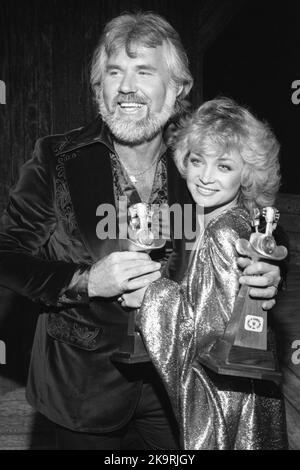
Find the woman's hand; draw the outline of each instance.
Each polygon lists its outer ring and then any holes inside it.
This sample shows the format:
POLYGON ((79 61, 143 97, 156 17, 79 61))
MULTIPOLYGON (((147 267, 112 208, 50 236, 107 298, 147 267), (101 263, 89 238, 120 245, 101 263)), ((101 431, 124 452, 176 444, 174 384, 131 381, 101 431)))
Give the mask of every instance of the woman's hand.
POLYGON ((249 292, 252 298, 267 299, 262 305, 263 310, 269 310, 274 306, 276 302, 275 298, 278 291, 278 286, 281 280, 280 271, 279 266, 263 261, 251 262, 250 258, 244 258, 240 257, 238 260, 238 265, 244 270, 240 280, 240 284, 246 284, 251 288, 249 292))

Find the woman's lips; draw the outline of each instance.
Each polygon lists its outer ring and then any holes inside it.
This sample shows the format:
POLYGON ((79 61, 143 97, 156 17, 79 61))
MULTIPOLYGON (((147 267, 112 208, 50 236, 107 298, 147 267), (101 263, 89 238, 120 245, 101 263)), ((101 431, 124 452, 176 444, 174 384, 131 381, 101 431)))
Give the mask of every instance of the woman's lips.
POLYGON ((205 187, 198 185, 196 185, 196 191, 202 195, 209 196, 213 195, 220 190, 205 187))

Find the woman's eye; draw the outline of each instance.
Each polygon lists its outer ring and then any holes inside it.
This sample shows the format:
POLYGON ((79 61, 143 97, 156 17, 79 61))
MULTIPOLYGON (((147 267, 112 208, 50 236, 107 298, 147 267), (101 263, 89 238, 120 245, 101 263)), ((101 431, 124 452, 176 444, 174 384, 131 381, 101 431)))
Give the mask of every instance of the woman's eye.
POLYGON ((231 167, 227 165, 219 165, 219 168, 224 171, 230 171, 231 169, 231 167))
POLYGON ((194 166, 199 166, 201 162, 199 159, 195 158, 191 158, 190 161, 194 166))
POLYGON ((202 162, 202 158, 197 155, 190 154, 190 158, 189 156, 190 162, 195 166, 199 166, 202 162))

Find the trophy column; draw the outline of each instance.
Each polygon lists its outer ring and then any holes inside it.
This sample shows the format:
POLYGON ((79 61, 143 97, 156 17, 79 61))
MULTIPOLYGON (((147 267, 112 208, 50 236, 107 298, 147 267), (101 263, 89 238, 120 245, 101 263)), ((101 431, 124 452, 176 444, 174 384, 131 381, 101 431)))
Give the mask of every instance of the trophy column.
MULTIPOLYGON (((267 335, 267 312, 262 309, 262 301, 249 297, 249 286, 243 285, 240 290, 236 300, 233 312, 226 329, 223 337, 217 340, 211 349, 207 352, 203 353, 199 359, 200 363, 220 374, 270 380, 279 383, 282 377, 272 351, 268 350, 267 335)), ((267 207, 261 212, 266 221, 265 233, 258 233, 260 210, 254 211, 253 225, 256 231, 251 234, 249 241, 242 239, 237 240, 237 249, 239 253, 247 256, 254 261, 267 259, 279 261, 287 257, 287 249, 282 246, 277 246, 272 234, 279 218, 279 213, 275 208, 267 207)))
MULTIPOLYGON (((122 250, 131 251, 144 251, 148 253, 154 250, 163 248, 165 241, 156 237, 151 229, 153 213, 149 204, 143 203, 137 203, 129 208, 129 214, 128 237, 126 240, 120 240, 120 246, 122 250)), ((121 342, 120 349, 111 356, 112 361, 121 363, 132 364, 145 362, 149 362, 150 360, 141 335, 136 328, 136 315, 138 310, 132 308, 128 315, 128 323, 127 334, 121 342)))

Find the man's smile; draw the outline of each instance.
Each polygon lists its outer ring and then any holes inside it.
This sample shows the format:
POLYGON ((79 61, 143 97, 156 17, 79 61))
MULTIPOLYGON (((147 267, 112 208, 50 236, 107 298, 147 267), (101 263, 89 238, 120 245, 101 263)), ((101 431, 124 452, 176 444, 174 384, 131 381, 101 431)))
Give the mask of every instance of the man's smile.
POLYGON ((118 103, 118 106, 123 110, 121 111, 130 112, 134 112, 144 107, 145 105, 146 104, 135 102, 120 102, 122 103, 118 103))

